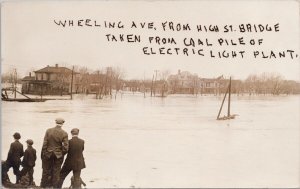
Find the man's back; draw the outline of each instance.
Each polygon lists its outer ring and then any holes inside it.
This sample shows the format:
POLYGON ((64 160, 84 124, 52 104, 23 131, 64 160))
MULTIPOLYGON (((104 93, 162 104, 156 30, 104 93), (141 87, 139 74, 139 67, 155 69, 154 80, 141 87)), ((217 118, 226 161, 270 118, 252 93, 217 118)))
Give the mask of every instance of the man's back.
POLYGON ((23 161, 23 166, 35 167, 33 166, 35 166, 36 156, 36 150, 32 147, 28 147, 25 151, 23 161))
POLYGON ((68 135, 61 127, 57 126, 56 127, 48 129, 46 132, 44 139, 43 148, 42 148, 45 153, 46 156, 50 157, 53 152, 57 158, 59 158, 63 156, 68 150, 68 135))
POLYGON ((11 162, 12 163, 16 163, 22 161, 19 159, 23 156, 24 152, 23 149, 23 145, 18 141, 14 141, 16 142, 11 143, 10 149, 8 153, 7 161, 11 162))
POLYGON ((67 166, 74 170, 82 169, 85 168, 85 164, 83 155, 84 145, 84 140, 81 139, 77 137, 73 137, 73 138, 69 140, 69 150, 67 155, 66 162, 65 162, 67 166))

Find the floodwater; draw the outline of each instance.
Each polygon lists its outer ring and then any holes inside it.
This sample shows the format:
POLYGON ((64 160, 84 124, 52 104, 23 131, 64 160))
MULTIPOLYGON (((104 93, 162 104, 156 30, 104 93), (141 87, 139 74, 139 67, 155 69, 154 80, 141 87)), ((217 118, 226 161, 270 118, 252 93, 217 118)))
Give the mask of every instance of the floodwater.
MULTIPOLYGON (((9 146, 13 139, 12 134, 18 131, 22 134, 21 142, 25 145, 25 139, 32 138, 39 158, 43 139, 46 129, 54 126, 55 117, 63 117, 66 121, 63 128, 69 133, 72 128, 76 127, 80 129, 80 137, 85 140, 85 149, 84 154, 87 167, 82 170, 82 178, 89 188, 98 187, 190 187, 300 187, 300 143, 299 139, 300 123, 300 96, 283 96, 279 97, 265 96, 232 96, 231 113, 240 115, 233 120, 217 121, 216 117, 223 97, 209 96, 198 96, 176 95, 163 98, 144 98, 143 94, 123 94, 111 99, 95 100, 93 96, 76 96, 74 100, 61 100, 36 103, 2 102, 2 159, 6 159, 9 146)), ((38 157, 34 174, 35 181, 39 186, 41 177, 41 161, 38 157)), ((66 179, 64 186, 69 187, 71 174, 66 179)), ((11 168, 10 173, 11 180, 15 181, 11 168)))

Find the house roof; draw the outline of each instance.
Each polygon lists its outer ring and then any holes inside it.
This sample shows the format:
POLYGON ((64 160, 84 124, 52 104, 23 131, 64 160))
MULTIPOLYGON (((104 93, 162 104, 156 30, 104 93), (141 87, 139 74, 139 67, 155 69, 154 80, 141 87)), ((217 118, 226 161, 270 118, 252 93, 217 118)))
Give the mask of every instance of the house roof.
POLYGON ((35 80, 35 77, 27 76, 26 76, 21 80, 24 81, 28 81, 35 80))
POLYGON ((216 78, 200 78, 200 80, 208 82, 213 82, 225 80, 222 74, 221 76, 220 76, 216 78))
POLYGON ((198 78, 198 75, 197 74, 193 74, 187 71, 183 71, 176 74, 172 75, 169 75, 168 80, 177 80, 175 79, 180 80, 185 80, 183 79, 190 80, 195 80, 193 79, 198 78))
MULTIPOLYGON (((48 66, 46 67, 41 69, 33 72, 38 73, 70 73, 71 75, 72 71, 72 70, 68 68, 64 67, 54 67, 48 66)), ((76 74, 76 72, 73 73, 76 74)))
POLYGON ((205 82, 217 82, 218 80, 219 79, 209 78, 202 78, 199 80, 201 80, 205 82))

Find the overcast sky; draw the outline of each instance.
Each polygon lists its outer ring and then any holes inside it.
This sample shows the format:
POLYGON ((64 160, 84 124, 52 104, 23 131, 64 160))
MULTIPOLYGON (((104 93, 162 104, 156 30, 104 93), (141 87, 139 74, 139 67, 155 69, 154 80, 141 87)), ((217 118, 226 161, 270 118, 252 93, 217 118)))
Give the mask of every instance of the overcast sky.
MULTIPOLYGON (((139 42, 134 44, 122 43, 108 43, 105 35, 109 33, 139 34, 143 37, 150 36, 161 36, 181 38, 186 36, 214 40, 220 37, 236 39, 241 36, 246 39, 257 38, 264 38, 263 46, 249 47, 250 53, 256 48, 267 53, 271 50, 278 51, 291 49, 299 53, 299 1, 248 1, 142 1, 138 2, 132 1, 119 1, 61 2, 57 1, 49 2, 10 2, 2 4, 1 11, 1 63, 2 73, 7 72, 15 67, 22 76, 28 75, 29 71, 40 69, 48 65, 60 64, 69 67, 76 65, 85 66, 93 70, 99 69, 109 66, 116 66, 121 68, 125 71, 126 79, 135 78, 140 79, 144 77, 151 78, 155 70, 168 70, 173 74, 179 69, 196 73, 201 77, 232 76, 237 79, 245 79, 250 73, 275 72, 282 74, 286 79, 300 80, 300 74, 299 57, 295 59, 255 59, 251 58, 223 59, 212 59, 208 57, 176 55, 156 55, 148 56, 143 54, 142 48, 148 44, 139 42), (96 20, 100 25, 105 21, 121 21, 127 27, 132 20, 139 22, 155 22, 158 26, 159 22, 169 21, 204 25, 215 24, 219 25, 230 24, 236 25, 245 23, 262 24, 280 24, 280 32, 258 33, 249 33, 244 35, 239 33, 229 33, 225 34, 219 33, 175 32, 163 32, 159 29, 154 31, 141 29, 133 31, 127 28, 119 30, 111 30, 100 27, 70 27, 66 28, 58 27, 52 20, 60 20, 71 19, 89 19, 96 20)), ((228 47, 228 50, 240 49, 228 47)), ((157 48, 158 44, 153 46, 157 48)))

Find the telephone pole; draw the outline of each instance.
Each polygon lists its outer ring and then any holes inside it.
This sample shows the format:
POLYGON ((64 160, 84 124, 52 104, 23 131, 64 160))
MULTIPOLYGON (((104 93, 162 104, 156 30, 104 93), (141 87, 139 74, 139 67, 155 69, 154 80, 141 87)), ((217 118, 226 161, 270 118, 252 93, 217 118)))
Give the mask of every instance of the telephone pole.
POLYGON ((159 70, 155 70, 155 74, 154 87, 154 95, 155 97, 156 90, 156 86, 157 74, 159 70))
POLYGON ((154 77, 154 73, 153 75, 151 85, 151 96, 152 98, 153 90, 153 85, 154 77))
POLYGON ((15 68, 14 71, 14 97, 16 100, 16 96, 17 84, 17 72, 15 68))
POLYGON ((73 86, 73 81, 74 69, 74 65, 72 69, 71 83, 71 91, 70 95, 71 97, 71 101, 73 98, 72 94, 73 86))

